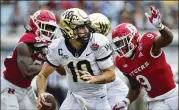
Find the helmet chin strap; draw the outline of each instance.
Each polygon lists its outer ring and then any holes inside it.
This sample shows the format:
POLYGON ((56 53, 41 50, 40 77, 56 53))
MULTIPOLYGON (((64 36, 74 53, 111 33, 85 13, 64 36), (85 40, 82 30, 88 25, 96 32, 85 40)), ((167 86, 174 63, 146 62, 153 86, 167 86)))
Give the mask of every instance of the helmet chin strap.
POLYGON ((127 47, 130 48, 131 45, 132 47, 130 50, 130 51, 127 52, 124 56, 124 57, 131 58, 133 57, 133 54, 136 47, 132 44, 129 44, 130 46, 127 47))
POLYGON ((41 37, 47 41, 50 42, 51 40, 52 39, 48 37, 42 34, 41 33, 41 37))
POLYGON ((131 58, 133 54, 134 50, 134 48, 129 52, 127 52, 124 56, 128 58, 131 58))
POLYGON ((124 55, 125 57, 129 58, 133 58, 134 54, 134 50, 137 48, 135 47, 133 48, 128 52, 124 55))

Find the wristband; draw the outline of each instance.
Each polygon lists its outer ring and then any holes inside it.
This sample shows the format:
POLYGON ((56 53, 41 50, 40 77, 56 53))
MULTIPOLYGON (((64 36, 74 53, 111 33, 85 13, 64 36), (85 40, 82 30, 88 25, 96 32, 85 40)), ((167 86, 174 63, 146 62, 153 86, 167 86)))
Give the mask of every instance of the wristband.
POLYGON ((156 28, 159 30, 163 30, 165 26, 161 23, 160 22, 160 26, 156 28))
POLYGON ((127 105, 131 104, 130 103, 130 100, 127 98, 126 98, 122 101, 127 105))

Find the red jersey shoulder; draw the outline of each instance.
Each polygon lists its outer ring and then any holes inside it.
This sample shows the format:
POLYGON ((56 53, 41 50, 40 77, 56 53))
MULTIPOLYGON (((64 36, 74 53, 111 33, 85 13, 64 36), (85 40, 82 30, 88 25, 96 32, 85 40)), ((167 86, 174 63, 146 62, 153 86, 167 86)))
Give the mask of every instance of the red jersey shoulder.
POLYGON ((139 42, 141 42, 143 44, 153 44, 154 40, 158 35, 156 33, 150 32, 146 32, 141 38, 139 42))
POLYGON ((115 66, 119 68, 119 71, 124 63, 125 65, 126 60, 125 62, 125 57, 121 57, 117 56, 115 58, 115 66))
POLYGON ((146 47, 150 47, 148 48, 152 47, 154 40, 158 35, 156 33, 150 32, 146 32, 141 38, 139 41, 139 44, 145 46, 146 47))
POLYGON ((19 42, 33 43, 47 42, 45 40, 40 37, 35 35, 36 34, 30 33, 26 33, 20 38, 19 42))
POLYGON ((36 42, 35 36, 36 38, 37 36, 35 34, 31 33, 26 33, 24 34, 23 34, 19 41, 20 42, 34 43, 36 42))

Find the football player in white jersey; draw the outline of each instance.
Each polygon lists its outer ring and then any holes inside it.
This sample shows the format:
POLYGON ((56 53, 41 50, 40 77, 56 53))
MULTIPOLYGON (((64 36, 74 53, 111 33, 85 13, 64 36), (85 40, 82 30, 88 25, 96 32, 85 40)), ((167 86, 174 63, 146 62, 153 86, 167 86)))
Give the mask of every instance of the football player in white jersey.
POLYGON ((59 65, 63 65, 65 69, 67 77, 67 83, 69 88, 67 96, 60 108, 60 110, 68 110, 75 109, 73 110, 83 109, 81 110, 88 109, 92 109, 99 110, 103 109, 108 110, 112 110, 108 102, 105 83, 108 83, 114 81, 116 76, 115 77, 114 65, 112 55, 112 51, 109 45, 109 40, 101 34, 97 33, 91 33, 89 28, 90 24, 90 20, 87 14, 83 10, 76 8, 71 8, 62 13, 60 21, 60 25, 61 29, 64 39, 60 39, 58 38, 53 41, 52 42, 49 47, 49 51, 46 57, 47 59, 46 64, 45 62, 41 71, 37 77, 38 102, 38 108, 42 107, 41 101, 43 100, 46 95, 45 90, 46 86, 47 78, 59 65))
MULTIPOLYGON (((121 74, 117 67, 115 67, 115 72, 117 77, 116 77, 115 81, 106 84, 107 89, 107 93, 108 101, 112 109, 114 107, 116 103, 121 102, 124 100, 128 93, 129 88, 127 86, 118 76, 120 74, 121 74)), ((110 30, 111 26, 111 24, 108 18, 104 15, 100 13, 93 13, 89 15, 89 17, 91 21, 91 27, 93 32, 100 33, 106 36, 107 36, 110 30)), ((122 104, 121 106, 123 106, 122 104)))

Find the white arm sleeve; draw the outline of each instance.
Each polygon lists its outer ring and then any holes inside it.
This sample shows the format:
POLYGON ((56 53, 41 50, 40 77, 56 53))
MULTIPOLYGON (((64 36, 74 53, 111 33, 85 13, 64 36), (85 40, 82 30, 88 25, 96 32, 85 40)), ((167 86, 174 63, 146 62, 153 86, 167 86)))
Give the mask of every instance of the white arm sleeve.
POLYGON ((100 69, 102 70, 109 67, 114 65, 112 55, 112 50, 109 44, 109 40, 105 37, 102 38, 104 39, 100 39, 104 42, 100 42, 99 48, 96 52, 96 60, 100 69))

